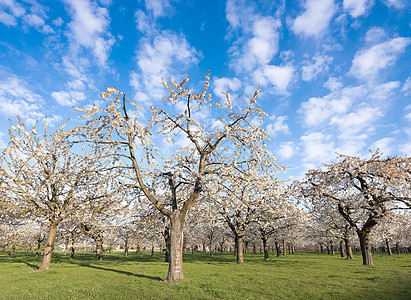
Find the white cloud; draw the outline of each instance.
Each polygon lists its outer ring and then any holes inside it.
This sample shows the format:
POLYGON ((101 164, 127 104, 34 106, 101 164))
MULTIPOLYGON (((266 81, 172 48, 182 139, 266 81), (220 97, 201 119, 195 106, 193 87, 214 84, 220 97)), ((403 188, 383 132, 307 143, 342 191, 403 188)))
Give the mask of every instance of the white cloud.
MULTIPOLYGON (((276 118, 274 117, 275 120, 274 123, 268 124, 266 128, 266 130, 269 134, 273 136, 277 134, 277 133, 290 134, 290 130, 288 125, 289 124, 285 123, 287 119, 287 116, 280 116, 276 118)), ((269 118, 272 119, 274 118, 269 118)))
POLYGON ((12 117, 19 115, 21 117, 31 123, 43 117, 43 105, 44 101, 41 96, 29 90, 26 83, 18 77, 12 74, 8 79, 0 82, 0 112, 4 115, 12 117))
POLYGON ((53 20, 52 24, 56 26, 57 27, 59 27, 64 24, 64 22, 61 17, 56 18, 55 20, 53 20))
POLYGON ((363 15, 367 13, 372 6, 373 6, 374 2, 373 0, 344 0, 343 2, 343 6, 344 10, 349 12, 350 15, 354 18, 356 18, 363 15))
POLYGON ((238 72, 243 71, 250 71, 259 66, 265 65, 269 63, 278 51, 279 34, 277 30, 281 25, 280 21, 269 16, 267 17, 257 17, 252 24, 252 37, 243 45, 241 49, 233 53, 233 59, 231 62, 231 66, 238 72))
POLYGON ((342 136, 349 136, 356 133, 366 131, 372 131, 373 127, 372 126, 376 120, 383 116, 383 113, 381 109, 377 107, 372 107, 365 103, 362 104, 356 107, 356 110, 345 115, 339 116, 335 116, 331 118, 330 125, 336 125, 342 134, 342 136))
POLYGON ((393 65, 400 55, 404 52, 406 47, 411 43, 411 38, 398 37, 390 40, 359 51, 355 54, 349 74, 350 74, 358 78, 371 79, 375 78, 381 70, 393 65))
POLYGON ((279 148, 276 153, 279 157, 280 158, 284 160, 287 160, 294 156, 296 154, 297 148, 293 142, 285 142, 281 143, 279 148))
POLYGON ((17 19, 23 16, 26 12, 24 8, 17 2, 13 0, 4 0, 0 1, 0 9, 3 9, 0 13, 0 22, 4 24, 9 27, 10 26, 17 26, 17 19), (5 11, 7 10, 8 12, 5 11))
POLYGON ((82 101, 86 99, 84 93, 80 92, 73 91, 69 92, 63 91, 59 91, 61 92, 54 92, 50 95, 57 101, 57 103, 63 106, 71 106, 75 105, 80 101, 82 101))
POLYGON ((237 78, 227 78, 223 77, 223 78, 214 77, 213 80, 213 87, 214 85, 213 91, 216 96, 224 100, 225 96, 221 93, 224 91, 227 91, 228 87, 230 90, 231 99, 236 98, 231 96, 233 96, 233 92, 238 92, 241 87, 241 81, 237 78))
POLYGON ((387 35, 384 29, 380 27, 373 27, 367 31, 365 38, 366 43, 371 44, 375 44, 383 42, 385 40, 386 40, 387 35))
POLYGON ((379 100, 383 100, 387 101, 387 99, 393 98, 394 94, 398 90, 400 86, 400 82, 398 81, 391 81, 393 82, 389 82, 375 86, 372 85, 368 88, 370 89, 369 98, 372 99, 379 100))
POLYGON ((110 19, 109 14, 107 9, 103 7, 99 7, 96 3, 89 2, 88 0, 65 0, 70 6, 72 16, 72 20, 68 25, 69 31, 66 33, 70 40, 73 54, 76 56, 82 47, 93 52, 93 54, 100 66, 105 66, 107 62, 110 51, 115 41, 113 37, 109 32, 110 19))
POLYGON ((334 0, 307 0, 305 4, 305 11, 294 20, 292 24, 292 29, 296 34, 300 34, 310 36, 319 36, 323 34, 328 28, 330 22, 333 16, 337 12, 337 7, 334 2, 334 0))
POLYGON ((167 80, 171 75, 176 81, 180 75, 176 70, 183 70, 189 66, 197 64, 201 55, 195 48, 191 47, 183 34, 179 35, 171 31, 162 31, 150 41, 150 39, 141 39, 140 48, 137 53, 137 65, 141 71, 140 74, 133 72, 131 74, 130 83, 136 91, 150 94, 150 99, 157 100, 164 96, 164 89, 161 83, 163 78, 167 80))
POLYGON ((405 0, 384 0, 385 4, 389 7, 393 7, 397 9, 401 9, 405 7, 406 6, 405 2, 406 4, 405 0))
POLYGON ((405 81, 402 87, 401 88, 401 93, 402 91, 405 95, 409 95, 411 88, 411 77, 408 77, 405 81))
POLYGON ((302 161, 309 161, 326 162, 330 160, 335 157, 334 148, 334 142, 330 141, 331 137, 327 136, 320 132, 314 132, 303 136, 300 138, 302 142, 304 147, 303 156, 302 161))
POLYGON ((253 76, 254 81, 264 86, 270 85, 274 86, 277 93, 283 94, 287 94, 287 88, 293 78, 295 69, 292 65, 281 66, 267 65, 262 67, 254 72, 252 76, 253 76))
POLYGON ((322 55, 318 54, 313 57, 314 62, 310 63, 308 63, 305 65, 301 67, 302 71, 302 79, 305 81, 311 81, 317 77, 320 73, 328 71, 328 66, 333 60, 333 58, 326 55, 322 55))
POLYGON ((302 114, 305 126, 310 127, 314 127, 321 126, 330 120, 332 116, 347 113, 355 100, 366 96, 367 91, 364 87, 360 86, 361 87, 345 88, 340 91, 338 90, 334 91, 327 95, 321 98, 312 97, 307 101, 302 103, 298 113, 302 114))
POLYGON ((394 143, 395 140, 392 138, 387 137, 389 138, 383 138, 374 142, 371 146, 371 148, 370 150, 374 151, 378 148, 380 152, 387 156, 391 155, 392 153, 393 148, 392 147, 394 143))
POLYGON ((152 14, 154 18, 161 17, 159 16, 164 16, 169 9, 171 8, 170 1, 166 0, 145 0, 145 5, 147 10, 149 10, 152 14))
POLYGON ((409 158, 411 155, 411 142, 410 142, 408 143, 407 143, 400 145, 399 150, 400 148, 400 150, 403 154, 408 156, 409 158))
POLYGON ((9 27, 12 26, 17 26, 16 18, 12 15, 3 11, 1 12, 0 13, 0 22, 9 27))
POLYGON ((331 91, 335 91, 341 89, 343 87, 343 83, 342 83, 340 78, 330 77, 329 78, 323 85, 323 86, 327 88, 331 91))

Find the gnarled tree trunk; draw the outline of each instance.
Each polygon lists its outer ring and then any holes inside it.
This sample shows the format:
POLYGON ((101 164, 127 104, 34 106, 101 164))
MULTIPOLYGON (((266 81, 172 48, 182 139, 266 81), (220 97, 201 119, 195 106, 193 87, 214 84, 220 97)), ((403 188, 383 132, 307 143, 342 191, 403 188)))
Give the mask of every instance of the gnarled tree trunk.
POLYGON ((102 234, 99 233, 96 238, 95 240, 96 246, 96 256, 95 260, 97 261, 101 261, 103 258, 103 238, 102 234))
POLYGON ((344 238, 345 247, 346 249, 347 259, 354 259, 350 240, 347 236, 347 238, 344 238))
POLYGON ((345 257, 344 248, 344 241, 342 238, 340 241, 340 255, 343 259, 345 257))
POLYGON ((56 223, 52 223, 49 228, 49 232, 46 245, 44 251, 44 253, 41 265, 39 269, 40 270, 49 270, 50 266, 52 253, 54 249, 54 245, 56 237, 58 224, 56 223))
POLYGON ((359 237, 360 241, 361 250, 363 261, 363 265, 374 265, 373 262, 371 248, 369 237, 369 231, 365 230, 358 230, 357 233, 359 237))

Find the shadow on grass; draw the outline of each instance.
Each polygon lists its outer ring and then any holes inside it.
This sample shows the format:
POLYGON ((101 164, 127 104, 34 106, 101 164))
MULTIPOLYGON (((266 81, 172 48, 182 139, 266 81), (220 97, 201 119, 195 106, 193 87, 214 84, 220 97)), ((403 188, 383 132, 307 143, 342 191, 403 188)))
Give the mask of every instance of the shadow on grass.
POLYGON ((148 279, 156 281, 163 281, 163 279, 159 277, 155 277, 141 274, 136 274, 131 272, 119 270, 103 267, 87 264, 77 262, 73 261, 70 261, 71 264, 75 264, 79 266, 91 268, 101 270, 114 272, 125 275, 148 279))

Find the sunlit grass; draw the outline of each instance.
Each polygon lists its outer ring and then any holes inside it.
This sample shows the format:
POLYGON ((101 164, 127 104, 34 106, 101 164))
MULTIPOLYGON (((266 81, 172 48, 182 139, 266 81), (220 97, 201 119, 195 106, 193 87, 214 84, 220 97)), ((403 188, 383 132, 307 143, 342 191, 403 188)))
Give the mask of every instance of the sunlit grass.
POLYGON ((262 254, 246 254, 244 265, 236 265, 234 254, 217 254, 213 257, 205 256, 201 254, 185 254, 184 259, 184 280, 178 283, 165 283, 168 266, 160 252, 153 257, 146 253, 131 253, 126 257, 119 253, 105 253, 103 262, 95 262, 93 254, 77 254, 75 260, 61 254, 54 254, 50 271, 42 272, 35 271, 40 264, 41 258, 36 258, 30 253, 17 252, 13 258, 7 253, 0 253, 0 299, 7 299, 132 299, 281 299, 411 299, 411 256, 406 254, 389 256, 385 254, 375 254, 374 259, 375 266, 363 266, 359 255, 352 262, 336 256, 313 253, 300 253, 278 258, 272 257, 270 261, 264 261, 262 254))

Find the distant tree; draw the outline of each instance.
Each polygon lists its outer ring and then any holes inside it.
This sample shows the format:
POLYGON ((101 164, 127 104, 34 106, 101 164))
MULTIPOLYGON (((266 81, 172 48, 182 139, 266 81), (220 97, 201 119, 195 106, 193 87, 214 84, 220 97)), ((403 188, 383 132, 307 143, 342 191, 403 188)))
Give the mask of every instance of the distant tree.
POLYGON ((15 209, 21 216, 47 223, 48 229, 48 236, 41 265, 39 270, 49 270, 52 252, 54 248, 58 225, 65 219, 70 219, 79 206, 79 202, 83 199, 78 192, 83 188, 94 183, 88 180, 89 175, 98 171, 102 167, 101 163, 97 164, 95 158, 104 155, 97 149, 89 149, 90 153, 79 146, 76 150, 72 140, 73 130, 64 131, 65 123, 52 133, 47 133, 47 120, 44 125, 44 134, 37 133, 37 125, 28 130, 19 118, 17 124, 12 126, 12 130, 9 131, 10 141, 4 150, 0 168, 1 188, 7 192, 7 205, 15 209))
POLYGON ((310 171, 306 174, 307 178, 303 185, 304 195, 313 198, 320 199, 338 211, 341 215, 356 232, 359 238, 364 265, 373 265, 370 241, 370 233, 381 220, 391 211, 411 208, 411 158, 395 157, 382 158, 379 152, 372 154, 371 158, 365 160, 355 157, 341 155, 338 163, 326 164, 324 168, 310 171))

